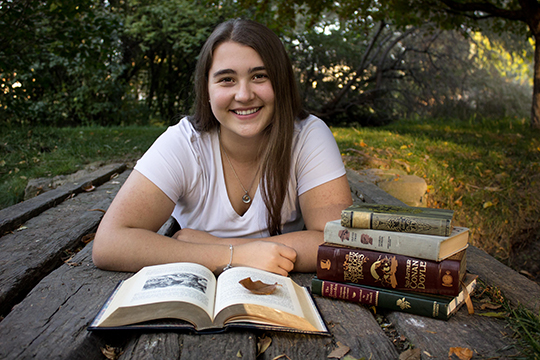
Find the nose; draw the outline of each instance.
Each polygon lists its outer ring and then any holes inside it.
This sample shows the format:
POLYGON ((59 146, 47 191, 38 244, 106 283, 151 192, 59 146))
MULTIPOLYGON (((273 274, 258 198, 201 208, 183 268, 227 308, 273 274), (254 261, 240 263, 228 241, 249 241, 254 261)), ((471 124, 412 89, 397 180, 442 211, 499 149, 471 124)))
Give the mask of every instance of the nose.
POLYGON ((254 93, 250 83, 246 81, 240 81, 238 85, 237 91, 235 95, 235 100, 239 102, 247 102, 253 99, 254 97, 254 93))

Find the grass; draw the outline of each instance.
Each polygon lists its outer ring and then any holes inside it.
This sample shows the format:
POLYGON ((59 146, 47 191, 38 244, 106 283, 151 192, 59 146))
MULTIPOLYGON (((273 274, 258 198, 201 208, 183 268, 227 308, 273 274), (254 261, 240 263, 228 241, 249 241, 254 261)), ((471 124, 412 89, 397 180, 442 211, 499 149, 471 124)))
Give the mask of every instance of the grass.
POLYGON ((88 164, 98 161, 106 162, 119 161, 136 161, 152 143, 166 128, 160 127, 94 127, 60 128, 35 127, 31 128, 4 128, 0 130, 0 208, 4 208, 23 200, 24 191, 29 178, 48 177, 76 172, 88 164))
POLYGON ((540 238, 540 131, 531 131, 527 122, 515 119, 495 121, 454 121, 422 120, 405 120, 380 128, 333 128, 334 133, 348 166, 355 169, 384 166, 400 169, 424 178, 428 185, 428 206, 455 210, 455 224, 470 228, 472 233, 472 243, 504 262, 511 262, 512 254, 540 238), (358 155, 358 149, 366 156, 358 155))

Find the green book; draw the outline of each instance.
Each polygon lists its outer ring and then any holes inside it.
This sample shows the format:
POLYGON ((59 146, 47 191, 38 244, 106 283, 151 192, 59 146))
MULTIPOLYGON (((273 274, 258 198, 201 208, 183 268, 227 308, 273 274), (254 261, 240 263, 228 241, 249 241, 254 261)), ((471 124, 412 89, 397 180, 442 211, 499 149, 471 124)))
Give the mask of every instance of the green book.
POLYGON ((345 227, 367 229, 382 230, 423 234, 446 236, 450 235, 452 231, 453 210, 416 207, 376 204, 371 204, 368 203, 351 206, 341 212, 341 225, 345 227))
POLYGON ((464 278, 461 290, 457 296, 453 297, 429 295, 413 292, 391 290, 387 289, 348 283, 321 280, 316 277, 312 279, 311 289, 312 293, 320 296, 355 302, 370 306, 376 306, 392 310, 445 320, 449 319, 475 290, 477 275, 468 274, 464 278))

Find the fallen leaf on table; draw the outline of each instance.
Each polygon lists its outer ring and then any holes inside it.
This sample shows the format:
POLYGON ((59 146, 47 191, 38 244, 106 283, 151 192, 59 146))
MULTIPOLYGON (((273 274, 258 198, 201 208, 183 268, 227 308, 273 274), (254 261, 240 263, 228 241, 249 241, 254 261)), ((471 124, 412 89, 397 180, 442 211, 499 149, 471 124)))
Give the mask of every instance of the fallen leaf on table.
POLYGON ((253 293, 259 295, 270 295, 276 290, 277 286, 282 286, 276 282, 276 283, 272 284, 267 284, 259 280, 254 282, 251 278, 246 278, 239 281, 240 284, 253 293))
POLYGON ((488 303, 486 303, 481 305, 481 309, 483 310, 487 309, 496 310, 502 307, 503 306, 499 304, 499 305, 488 303))
POLYGON ((290 356, 289 358, 286 354, 282 354, 280 355, 279 355, 273 358, 272 360, 276 360, 280 359, 285 358, 290 360, 290 356))
POLYGON ((455 355, 461 360, 470 360, 473 356, 473 352, 472 350, 468 348, 456 347, 451 347, 448 356, 451 357, 451 355, 455 355))
POLYGON ((92 183, 89 183, 84 185, 83 184, 82 189, 87 192, 91 192, 91 191, 95 190, 95 185, 94 187, 92 183))
POLYGON ((257 357, 261 354, 265 352, 271 344, 272 343, 272 339, 269 337, 264 336, 259 338, 258 339, 257 348, 258 350, 257 357))
POLYGON ((350 350, 350 348, 349 347, 338 342, 338 344, 337 342, 338 348, 334 349, 328 356, 328 358, 341 358, 347 354, 350 350))
POLYGON ((421 351, 419 348, 415 348, 413 349, 409 349, 399 355, 399 360, 420 360, 421 358, 421 351))
POLYGON ((119 358, 123 353, 120 348, 116 348, 108 345, 105 345, 105 348, 101 348, 101 351, 104 356, 109 360, 115 360, 119 358))
POLYGON ((84 242, 82 243, 87 244, 93 240, 94 240, 96 233, 91 233, 86 235, 81 238, 81 242, 84 242))

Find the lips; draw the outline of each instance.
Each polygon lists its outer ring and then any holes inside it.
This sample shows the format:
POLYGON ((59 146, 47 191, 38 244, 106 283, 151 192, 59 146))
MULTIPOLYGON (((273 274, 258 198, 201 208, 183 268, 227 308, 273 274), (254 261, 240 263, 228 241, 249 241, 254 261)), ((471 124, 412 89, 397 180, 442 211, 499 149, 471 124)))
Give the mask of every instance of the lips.
POLYGON ((231 111, 238 115, 244 115, 242 116, 249 115, 253 114, 259 111, 262 107, 258 107, 256 108, 244 110, 233 110, 231 111))

